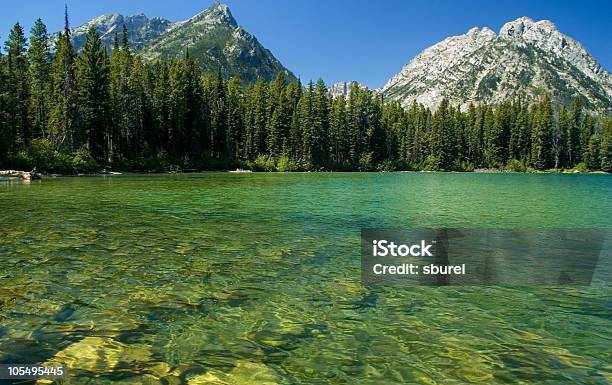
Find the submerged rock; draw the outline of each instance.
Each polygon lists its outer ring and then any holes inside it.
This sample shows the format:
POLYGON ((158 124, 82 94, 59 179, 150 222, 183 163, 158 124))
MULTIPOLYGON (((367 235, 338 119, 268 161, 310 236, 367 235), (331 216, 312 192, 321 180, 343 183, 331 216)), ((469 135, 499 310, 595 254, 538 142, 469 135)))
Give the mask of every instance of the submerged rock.
POLYGON ((238 361, 233 369, 227 373, 213 370, 206 373, 189 378, 188 385, 277 385, 281 383, 279 378, 273 370, 264 364, 248 361, 238 361))
POLYGON ((88 371, 102 374, 111 372, 117 365, 124 349, 122 345, 109 338, 101 337, 86 337, 76 343, 69 346, 55 355, 50 361, 54 363, 64 363, 71 369, 88 371))
POLYGON ((123 344, 111 338, 107 337, 90 336, 84 338, 78 342, 70 345, 50 359, 46 364, 63 364, 67 365, 70 371, 84 371, 99 375, 110 374, 120 365, 130 367, 145 366, 152 358, 152 353, 148 345, 140 344, 123 344))

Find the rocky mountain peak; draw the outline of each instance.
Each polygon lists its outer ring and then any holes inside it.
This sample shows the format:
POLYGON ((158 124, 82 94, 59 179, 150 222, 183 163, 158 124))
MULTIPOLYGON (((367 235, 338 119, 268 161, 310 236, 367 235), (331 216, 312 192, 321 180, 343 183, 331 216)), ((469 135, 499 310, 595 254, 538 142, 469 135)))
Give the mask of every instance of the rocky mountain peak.
MULTIPOLYGON (((204 70, 215 70, 220 67, 227 76, 238 75, 244 82, 252 82, 261 76, 268 80, 273 79, 278 72, 284 72, 291 81, 296 80, 293 74, 289 71, 252 35, 239 26, 226 4, 216 2, 210 7, 187 20, 174 22, 158 17, 148 18, 143 14, 132 16, 111 13, 99 16, 72 30, 73 43, 77 50, 82 49, 86 39, 87 30, 92 26, 96 28, 104 46, 112 50, 115 33, 121 34, 124 24, 127 29, 130 49, 147 60, 183 58, 187 47, 192 58, 198 62, 204 70)), ((57 34, 51 41, 56 41, 57 34)))
POLYGON ((500 36, 508 38, 521 39, 525 31, 530 29, 533 26, 534 22, 531 18, 527 17, 521 17, 515 20, 505 23, 500 30, 499 35, 500 36))
POLYGON ((535 21, 528 17, 522 17, 504 24, 500 30, 499 35, 501 37, 511 39, 521 39, 530 40, 541 39, 552 34, 560 34, 555 24, 548 20, 535 21))
POLYGON ((139 52, 145 60, 169 59, 183 57, 187 47, 192 58, 198 62, 205 71, 220 68, 226 76, 237 76, 246 82, 254 82, 260 76, 268 80, 273 79, 278 72, 285 72, 290 80, 295 80, 294 76, 266 49, 260 44, 256 38, 238 25, 226 4, 216 3, 209 8, 187 20, 175 23, 161 36, 148 42, 139 52))
POLYGON ((606 112, 612 111, 612 75, 593 58, 580 43, 560 32, 554 24, 547 20, 535 21, 527 17, 522 17, 503 25, 498 35, 488 28, 473 28, 463 35, 452 36, 424 50, 406 65, 401 72, 390 79, 381 91, 386 98, 398 100, 408 106, 415 100, 433 109, 445 98, 453 104, 466 108, 469 103, 497 103, 518 98, 529 101, 537 99, 544 91, 548 92, 555 103, 567 103, 576 95, 584 96, 588 109, 606 112))
POLYGON ((217 2, 207 9, 195 16, 189 20, 195 21, 195 20, 209 24, 225 24, 234 27, 238 27, 238 25, 232 14, 229 8, 226 4, 217 2))
POLYGON ((470 37, 474 39, 478 39, 480 37, 484 37, 485 39, 489 38, 493 38, 497 36, 497 35, 494 31, 487 27, 480 28, 478 27, 474 27, 469 30, 468 31, 464 36, 470 37))
POLYGON ((500 38, 513 39, 518 43, 529 43, 540 49, 554 54, 567 60, 577 67, 591 78, 595 78, 605 70, 595 61, 581 44, 572 38, 560 32, 555 25, 555 24, 548 20, 541 20, 536 22, 526 16, 505 24, 500 31, 500 38))

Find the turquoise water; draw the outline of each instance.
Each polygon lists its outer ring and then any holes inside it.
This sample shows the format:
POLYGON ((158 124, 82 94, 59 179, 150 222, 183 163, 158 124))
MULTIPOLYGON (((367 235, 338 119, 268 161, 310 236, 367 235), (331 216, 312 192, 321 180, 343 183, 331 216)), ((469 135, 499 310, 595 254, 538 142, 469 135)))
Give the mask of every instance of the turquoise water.
POLYGON ((362 287, 360 280, 360 228, 365 227, 612 227, 612 175, 393 173, 241 174, 209 173, 174 175, 127 175, 107 177, 52 178, 29 184, 0 182, 0 363, 63 362, 70 366, 70 383, 181 384, 563 384, 612 384, 612 289, 608 286, 572 288, 400 287, 362 287))

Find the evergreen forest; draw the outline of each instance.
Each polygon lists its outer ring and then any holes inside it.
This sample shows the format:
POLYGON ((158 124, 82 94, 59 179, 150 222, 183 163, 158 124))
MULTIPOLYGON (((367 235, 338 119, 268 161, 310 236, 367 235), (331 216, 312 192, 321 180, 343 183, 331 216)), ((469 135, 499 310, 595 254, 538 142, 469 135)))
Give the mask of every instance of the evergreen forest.
POLYGON ((103 47, 95 28, 89 29, 83 50, 77 53, 73 47, 66 15, 66 27, 53 42, 41 19, 37 20, 28 37, 20 24, 15 24, 5 44, 5 53, 0 55, 0 168, 71 173, 104 169, 146 171, 235 169, 246 168, 262 171, 370 171, 421 170, 470 171, 481 167, 518 171, 559 169, 600 170, 612 173, 612 118, 588 113, 578 96, 568 106, 555 106, 544 92, 538 102, 529 104, 516 100, 497 105, 472 105, 464 112, 444 100, 434 112, 416 103, 405 109, 397 101, 386 101, 372 91, 355 85, 348 96, 333 97, 322 80, 305 84, 290 81, 281 73, 269 83, 260 78, 252 84, 242 84, 238 78, 220 70, 204 73, 187 51, 182 59, 147 63, 131 51, 126 30, 115 35, 115 46, 109 51, 103 47))

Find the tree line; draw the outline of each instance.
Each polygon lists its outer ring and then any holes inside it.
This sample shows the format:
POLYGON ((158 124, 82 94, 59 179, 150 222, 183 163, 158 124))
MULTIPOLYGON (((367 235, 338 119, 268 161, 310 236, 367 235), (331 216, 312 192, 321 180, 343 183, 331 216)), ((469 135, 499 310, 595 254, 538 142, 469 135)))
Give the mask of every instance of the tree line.
POLYGON ((473 104, 464 112, 444 100, 434 112, 415 102, 405 109, 397 101, 384 101, 381 96, 365 88, 354 86, 348 96, 332 97, 322 79, 313 83, 289 82, 282 72, 268 84, 262 79, 246 86, 236 77, 226 77, 220 70, 202 74, 200 66, 186 53, 183 59, 146 63, 131 52, 126 29, 115 35, 115 45, 108 53, 94 27, 89 30, 81 53, 74 52, 66 13, 65 28, 53 43, 41 19, 34 24, 28 40, 19 22, 11 30, 5 45, 6 55, 0 54, 0 168, 36 168, 47 171, 70 172, 106 167, 140 170, 252 168, 258 170, 457 170, 468 171, 477 168, 503 168, 517 171, 576 168, 612 171, 612 118, 588 114, 577 96, 571 104, 556 111, 547 95, 529 105, 520 101, 507 102, 496 106, 473 104))

